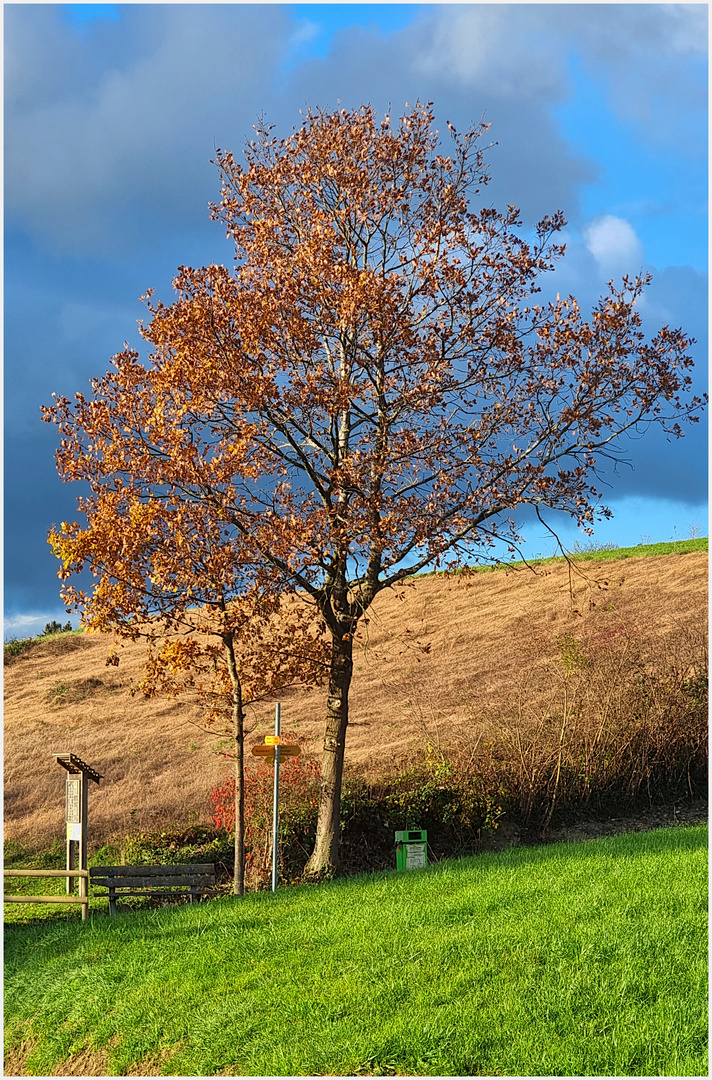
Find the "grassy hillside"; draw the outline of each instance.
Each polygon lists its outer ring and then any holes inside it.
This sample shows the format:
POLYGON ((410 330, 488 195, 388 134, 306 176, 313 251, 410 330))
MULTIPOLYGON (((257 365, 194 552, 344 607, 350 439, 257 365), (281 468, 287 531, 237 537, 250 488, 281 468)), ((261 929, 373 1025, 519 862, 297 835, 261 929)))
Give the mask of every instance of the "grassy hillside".
MULTIPOLYGON (((513 769, 524 745, 527 770, 550 769, 564 696, 575 686, 598 695, 589 712, 597 724, 610 686, 623 683, 615 674, 624 663, 630 688, 642 677, 649 700, 648 728, 660 687, 650 682, 655 672, 676 682, 680 693, 697 693, 695 679, 706 677, 707 540, 580 555, 574 569, 560 559, 527 568, 518 563, 495 572, 423 577, 380 595, 363 621, 356 644, 346 757, 348 771, 373 779, 431 755, 455 755, 470 771, 485 767, 483 749, 497 741, 499 757, 492 768, 513 769)), ((165 828, 206 820, 208 792, 230 768, 220 757, 221 733, 203 731, 200 712, 191 700, 146 699, 131 693, 145 656, 141 642, 123 646, 119 668, 105 665, 111 642, 100 636, 73 632, 35 641, 32 647, 5 652, 5 837, 18 844, 45 846, 63 835, 64 773, 53 760, 52 752, 75 752, 105 777, 90 793, 90 845, 95 847, 130 831, 165 828)), ((323 733, 324 691, 293 692, 282 698, 283 733, 299 742, 305 756, 319 757, 323 733)), ((265 702, 251 712, 248 748, 273 729, 273 703, 265 702)), ((659 749, 670 744, 670 733, 653 726, 647 734, 659 749)), ((585 746, 596 741, 596 732, 567 728, 585 746)), ((622 718, 631 702, 622 698, 615 704, 622 718)))
POLYGON ((9 928, 5 942, 6 1072, 18 1075, 418 1075, 691 1075, 706 1075, 707 829, 699 825, 484 855, 414 871, 366 876, 319 886, 117 916, 94 915, 89 923, 9 928))
MULTIPOLYGON (((577 564, 591 562, 601 563, 634 558, 668 555, 687 554, 694 552, 708 552, 708 537, 694 539, 663 542, 645 545, 638 545, 633 547, 601 546, 594 543, 580 545, 578 549, 569 556, 572 563, 577 564)), ((548 557, 531 559, 524 561, 513 559, 509 562, 499 562, 488 565, 483 565, 475 568, 477 573, 516 569, 528 566, 536 567, 564 562, 563 556, 555 555, 548 557)), ((433 572, 424 571, 423 576, 433 572)))

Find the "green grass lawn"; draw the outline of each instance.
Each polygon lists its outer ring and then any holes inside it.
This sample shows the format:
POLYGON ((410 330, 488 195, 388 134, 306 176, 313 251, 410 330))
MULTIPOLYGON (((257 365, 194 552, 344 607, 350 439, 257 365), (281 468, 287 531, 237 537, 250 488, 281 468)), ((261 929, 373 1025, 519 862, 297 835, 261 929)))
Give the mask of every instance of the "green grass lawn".
POLYGON ((109 917, 99 912, 84 926, 79 920, 8 926, 5 945, 6 1047, 28 1046, 27 1075, 48 1075, 58 1063, 89 1049, 104 1055, 106 1074, 120 1075, 159 1060, 166 1075, 603 1075, 706 1075, 707 828, 694 826, 508 851, 434 865, 425 870, 378 874, 326 884, 109 917))

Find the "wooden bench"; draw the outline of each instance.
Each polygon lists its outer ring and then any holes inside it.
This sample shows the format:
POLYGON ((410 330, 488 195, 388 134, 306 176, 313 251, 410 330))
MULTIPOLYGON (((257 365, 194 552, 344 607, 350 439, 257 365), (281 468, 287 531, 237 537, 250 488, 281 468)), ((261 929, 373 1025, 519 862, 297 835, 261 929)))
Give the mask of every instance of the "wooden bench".
POLYGON ((91 885, 108 889, 110 915, 116 914, 116 895, 143 895, 172 898, 177 898, 187 894, 191 902, 198 899, 200 894, 212 890, 215 885, 215 864, 189 864, 183 865, 140 866, 96 866, 89 869, 91 885))

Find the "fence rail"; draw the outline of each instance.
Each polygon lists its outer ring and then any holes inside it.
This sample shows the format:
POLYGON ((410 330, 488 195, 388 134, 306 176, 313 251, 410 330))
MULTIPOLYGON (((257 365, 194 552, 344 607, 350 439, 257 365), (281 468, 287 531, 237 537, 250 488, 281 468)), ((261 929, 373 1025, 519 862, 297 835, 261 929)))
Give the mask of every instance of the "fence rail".
POLYGON ((28 896, 27 895, 4 895, 3 900, 4 903, 24 903, 63 904, 70 903, 88 905, 89 901, 88 897, 77 896, 73 895, 29 896, 28 896))
POLYGON ((61 877, 65 878, 72 877, 76 877, 89 878, 89 870, 68 870, 64 869, 60 870, 40 869, 4 869, 3 874, 6 877, 61 877))
MULTIPOLYGON (((82 921, 86 920, 88 914, 89 896, 85 892, 79 895, 46 896, 3 895, 3 903, 9 903, 78 904, 82 905, 82 921)), ((89 870, 71 870, 3 869, 3 877, 18 877, 71 878, 89 879, 89 870)))

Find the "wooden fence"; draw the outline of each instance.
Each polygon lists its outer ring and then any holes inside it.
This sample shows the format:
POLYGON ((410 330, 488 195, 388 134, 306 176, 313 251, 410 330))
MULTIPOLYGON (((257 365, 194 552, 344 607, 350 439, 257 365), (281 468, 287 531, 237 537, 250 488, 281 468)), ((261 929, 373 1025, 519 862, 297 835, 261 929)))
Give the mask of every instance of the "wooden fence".
POLYGON ((23 895, 4 895, 3 903, 37 903, 82 904, 82 922, 88 918, 89 899, 87 889, 89 874, 88 870, 54 870, 4 869, 4 877, 40 877, 44 878, 55 877, 70 879, 75 877, 80 879, 80 895, 29 896, 23 895))

